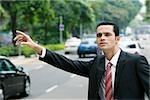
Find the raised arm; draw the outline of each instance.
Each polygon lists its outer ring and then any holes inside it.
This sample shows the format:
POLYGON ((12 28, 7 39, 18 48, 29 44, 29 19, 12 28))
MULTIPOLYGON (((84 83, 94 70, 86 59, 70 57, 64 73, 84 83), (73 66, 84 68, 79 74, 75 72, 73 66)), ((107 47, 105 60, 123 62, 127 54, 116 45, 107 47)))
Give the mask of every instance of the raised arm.
POLYGON ((18 34, 14 39, 16 41, 16 45, 26 45, 34 50, 40 55, 42 55, 42 50, 46 50, 45 52, 47 53, 43 56, 45 57, 40 57, 39 59, 56 67, 64 70, 70 72, 80 75, 88 77, 89 75, 90 70, 91 66, 91 63, 92 65, 93 61, 88 62, 80 61, 74 61, 63 56, 48 50, 47 50, 43 47, 34 42, 29 35, 25 34, 25 33, 20 31, 16 31, 17 35, 18 34))

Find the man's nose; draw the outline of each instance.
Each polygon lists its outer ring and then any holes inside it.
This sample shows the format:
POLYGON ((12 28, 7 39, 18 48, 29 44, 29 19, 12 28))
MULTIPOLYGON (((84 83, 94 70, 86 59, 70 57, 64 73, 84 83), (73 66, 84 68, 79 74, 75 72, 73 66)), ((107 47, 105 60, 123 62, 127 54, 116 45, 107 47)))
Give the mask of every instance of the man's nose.
POLYGON ((105 35, 102 35, 100 39, 103 40, 105 39, 105 35))

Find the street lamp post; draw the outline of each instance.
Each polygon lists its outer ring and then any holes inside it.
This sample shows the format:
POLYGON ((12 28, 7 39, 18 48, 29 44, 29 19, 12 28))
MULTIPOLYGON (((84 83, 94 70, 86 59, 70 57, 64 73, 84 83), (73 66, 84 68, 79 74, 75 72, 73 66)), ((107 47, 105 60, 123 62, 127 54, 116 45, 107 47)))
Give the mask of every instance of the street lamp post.
POLYGON ((59 40, 61 44, 63 41, 63 34, 62 34, 64 30, 64 27, 63 20, 62 16, 59 16, 60 21, 59 28, 59 34, 60 32, 59 40))
POLYGON ((80 38, 82 38, 82 34, 83 32, 82 27, 82 23, 80 21, 80 38))

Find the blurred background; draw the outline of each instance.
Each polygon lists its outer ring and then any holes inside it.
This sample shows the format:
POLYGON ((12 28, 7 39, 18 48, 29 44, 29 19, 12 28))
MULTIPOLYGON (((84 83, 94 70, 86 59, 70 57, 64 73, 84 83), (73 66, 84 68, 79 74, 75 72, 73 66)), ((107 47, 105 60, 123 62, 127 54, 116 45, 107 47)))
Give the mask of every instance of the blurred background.
MULTIPOLYGON (((62 49, 65 42, 68 38, 75 37, 82 39, 84 35, 88 34, 95 33, 96 29, 96 25, 100 22, 105 21, 110 21, 116 23, 120 28, 120 36, 128 36, 132 37, 137 40, 145 39, 149 38, 150 28, 149 30, 150 17, 149 12, 150 14, 150 9, 149 5, 150 0, 126 0, 128 1, 120 0, 80 0, 25 0, 0 0, 0 47, 12 46, 11 51, 12 53, 8 52, 6 53, 1 51, 0 54, 8 56, 22 54, 30 56, 23 51, 19 51, 17 46, 15 49, 12 44, 14 43, 13 38, 16 36, 15 31, 20 30, 24 31, 31 36, 34 40, 43 45, 54 44, 62 44, 60 48, 62 49)), ((31 54, 34 52, 27 51, 31 54)))
POLYGON ((31 94, 27 97, 13 97, 9 98, 26 99, 62 99, 81 99, 86 100, 87 96, 87 83, 89 79, 69 73, 54 68, 50 65, 40 62, 35 52, 31 49, 25 46, 15 46, 13 39, 16 35, 16 30, 20 30, 25 32, 31 36, 33 40, 48 49, 52 50, 69 58, 75 60, 80 60, 87 61, 93 59, 93 57, 99 54, 103 54, 101 50, 97 47, 95 37, 96 39, 96 26, 99 22, 106 21, 110 21, 117 24, 119 26, 121 39, 120 46, 123 50, 131 53, 138 54, 146 56, 149 63, 150 61, 150 53, 148 52, 150 48, 150 0, 0 0, 0 55, 5 56, 14 63, 14 65, 23 67, 23 69, 29 73, 31 78, 31 94))

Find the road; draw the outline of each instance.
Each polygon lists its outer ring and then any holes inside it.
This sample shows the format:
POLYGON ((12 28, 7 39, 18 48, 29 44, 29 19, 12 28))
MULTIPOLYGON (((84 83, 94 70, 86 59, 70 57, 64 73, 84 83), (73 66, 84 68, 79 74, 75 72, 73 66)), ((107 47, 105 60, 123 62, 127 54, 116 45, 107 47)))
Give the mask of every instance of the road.
MULTIPOLYGON (((44 100, 42 99, 53 100, 87 100, 88 88, 88 79, 84 77, 79 76, 71 73, 69 73, 53 67, 54 66, 49 65, 38 60, 38 58, 34 58, 36 57, 32 58, 29 58, 24 60, 24 58, 20 59, 22 58, 18 59, 21 61, 16 61, 15 59, 11 59, 15 64, 24 67, 25 72, 26 71, 29 72, 29 73, 31 77, 31 95, 27 97, 22 98, 18 97, 13 97, 13 100, 15 99, 32 100, 36 99, 44 100)), ((146 51, 150 50, 148 46, 147 48, 147 44, 141 44, 145 47, 144 48, 143 52, 146 57, 150 63, 150 53, 146 51)), ((90 60, 94 58, 89 58, 79 59, 77 55, 73 55, 71 54, 69 55, 65 55, 65 56, 74 60, 90 60)), ((59 52, 57 53, 63 54, 63 52, 59 52)))
MULTIPOLYGON (((21 66, 23 67, 25 71, 29 72, 31 79, 31 95, 27 97, 22 98, 18 97, 13 97, 13 100, 16 99, 36 99, 40 99, 59 100, 68 100, 87 100, 88 88, 88 79, 84 77, 79 76, 71 73, 69 73, 53 67, 53 66, 47 64, 40 61, 36 58, 32 58, 24 60, 24 58, 21 58, 20 61, 14 60, 16 59, 11 59, 11 61, 15 63, 17 66, 21 66)), ((66 57, 74 59, 79 59, 77 55, 66 55, 66 57)), ((85 59, 81 59, 84 60, 89 60, 93 58, 87 58, 85 59)))

